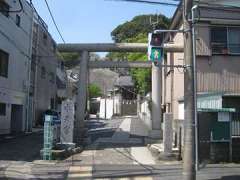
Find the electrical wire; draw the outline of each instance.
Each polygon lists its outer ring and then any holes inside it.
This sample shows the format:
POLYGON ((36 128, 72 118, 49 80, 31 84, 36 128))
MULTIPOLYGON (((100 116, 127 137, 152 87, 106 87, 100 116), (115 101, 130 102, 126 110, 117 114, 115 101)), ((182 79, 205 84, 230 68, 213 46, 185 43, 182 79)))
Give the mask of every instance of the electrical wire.
POLYGON ((56 29, 58 32, 58 33, 60 36, 64 44, 65 43, 66 43, 59 29, 54 17, 51 10, 49 5, 47 1, 48 0, 45 0, 45 3, 50 14, 52 20, 54 24, 56 29))
POLYGON ((20 9, 18 10, 10 10, 12 11, 8 10, 1 10, 0 12, 14 13, 19 13, 23 11, 23 5, 21 1, 22 0, 18 0, 20 7, 20 9))
POLYGON ((175 7, 179 5, 175 3, 161 2, 157 1, 143 0, 106 0, 109 1, 122 1, 129 2, 138 3, 142 3, 156 5, 161 5, 170 6, 174 6, 175 7))

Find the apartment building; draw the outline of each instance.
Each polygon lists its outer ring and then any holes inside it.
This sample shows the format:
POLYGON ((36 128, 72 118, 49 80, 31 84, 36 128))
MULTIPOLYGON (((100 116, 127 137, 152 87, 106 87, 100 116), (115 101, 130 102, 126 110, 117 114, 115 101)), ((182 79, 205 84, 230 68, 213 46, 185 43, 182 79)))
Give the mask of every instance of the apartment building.
POLYGON ((31 77, 30 95, 31 103, 30 107, 32 111, 33 126, 42 125, 43 123, 43 115, 46 110, 50 109, 55 110, 59 109, 58 104, 62 103, 61 102, 61 98, 65 96, 64 92, 62 92, 66 87, 66 74, 65 74, 63 62, 58 58, 57 54, 56 43, 48 31, 48 27, 35 10, 34 14, 33 33, 32 54, 31 77))
MULTIPOLYGON (((196 13, 197 24, 196 25, 197 65, 197 88, 198 94, 214 93, 227 93, 229 96, 234 95, 236 100, 238 94, 240 94, 240 72, 239 70, 240 66, 239 62, 240 54, 240 9, 229 6, 225 6, 225 7, 207 4, 203 3, 204 4, 198 4, 199 7, 196 13)), ((165 68, 163 74, 163 103, 166 107, 166 111, 174 113, 174 119, 184 119, 184 107, 183 103, 184 91, 184 73, 183 69, 169 68, 165 68)), ((163 63, 170 65, 184 65, 184 53, 168 53, 167 56, 163 63)), ((182 11, 179 5, 172 20, 171 29, 182 29, 182 11)), ((169 42, 176 44, 183 45, 183 33, 176 33, 174 34, 168 34, 169 42)), ((236 104, 236 102, 232 104, 236 104)))
POLYGON ((0 3, 0 134, 7 134, 13 132, 19 132, 27 130, 29 122, 27 120, 28 95, 29 69, 31 62, 31 38, 32 34, 33 12, 31 7, 26 1, 22 1, 22 9, 18 1, 12 0, 1 0, 0 3), (10 12, 15 11, 17 12, 10 12))
POLYGON ((63 62, 58 58, 56 48, 56 43, 51 36, 46 25, 32 5, 25 0, 21 0, 21 2, 13 0, 1 0, 0 3, 0 134, 18 133, 32 130, 32 128, 43 123, 43 114, 47 109, 58 110, 62 100, 66 95, 65 91, 66 87, 66 74, 64 68, 63 62))
MULTIPOLYGON (((196 18, 196 55, 197 77, 197 102, 200 115, 203 108, 204 112, 215 113, 215 119, 210 116, 204 119, 198 119, 200 126, 198 127, 199 133, 198 139, 203 134, 208 137, 203 143, 200 139, 200 143, 207 144, 207 148, 201 144, 199 146, 204 147, 205 152, 216 151, 221 150, 221 153, 215 154, 225 154, 228 150, 229 145, 223 146, 223 139, 218 139, 217 144, 213 139, 216 133, 222 135, 226 132, 239 131, 240 122, 238 113, 240 109, 240 62, 240 9, 232 6, 233 1, 227 1, 219 0, 212 4, 208 1, 200 1, 203 3, 197 3, 198 7, 195 14, 196 18), (222 129, 220 127, 230 119, 228 114, 232 108, 236 111, 236 115, 231 121, 232 125, 222 129), (210 122, 213 124, 206 124, 210 122)), ((175 141, 178 145, 183 142, 184 118, 184 69, 170 67, 164 69, 162 75, 163 89, 162 93, 164 105, 166 112, 173 112, 175 141)), ((167 53, 167 57, 163 63, 169 65, 184 65, 184 53, 167 53)), ((175 12, 170 29, 183 29, 182 18, 182 10, 180 5, 175 12)), ((177 44, 183 46, 184 41, 182 33, 168 33, 167 38, 169 43, 177 44)), ((240 134, 230 135, 229 143, 233 138, 239 140, 240 134)), ((240 5, 236 0, 235 5, 240 5)), ((209 152, 206 156, 210 156, 209 152)))

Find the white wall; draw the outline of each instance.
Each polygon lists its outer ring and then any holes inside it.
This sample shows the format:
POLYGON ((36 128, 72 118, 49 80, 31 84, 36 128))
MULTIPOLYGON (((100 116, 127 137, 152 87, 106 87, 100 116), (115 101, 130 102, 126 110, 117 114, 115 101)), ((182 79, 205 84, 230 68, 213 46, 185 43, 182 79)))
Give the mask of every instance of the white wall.
POLYGON ((100 110, 99 117, 105 119, 105 110, 106 112, 106 119, 110 119, 112 117, 113 113, 113 100, 108 98, 105 100, 106 99, 101 99, 100 102, 100 110), (106 102, 106 105, 105 104, 106 102), (106 110, 105 108, 106 107, 106 110))
MULTIPOLYGON (((121 96, 117 95, 115 97, 109 98, 106 99, 106 119, 110 119, 114 114, 121 114, 121 96)), ((105 100, 103 97, 100 101, 100 108, 99 117, 104 119, 105 117, 105 100)))
POLYGON ((179 102, 178 107, 178 119, 180 120, 184 120, 184 103, 183 102, 179 102))
MULTIPOLYGON (((24 7, 24 11, 17 13, 21 18, 21 23, 19 28, 16 24, 16 13, 9 13, 9 18, 0 13, 0 49, 8 53, 9 53, 8 78, 2 77, 0 75, 0 102, 6 103, 7 107, 7 111, 6 116, 0 117, 0 134, 5 134, 10 132, 11 112, 11 104, 26 105, 28 77, 28 68, 30 61, 31 44, 32 20, 32 10, 30 6, 25 2, 27 1, 22 1, 24 7)), ((9 10, 19 9, 18 1, 12 0, 5 1, 10 5, 11 9, 9 10)), ((25 120, 25 110, 23 107, 23 120, 25 120)), ((23 124, 24 127, 24 121, 23 124)))
POLYGON ((152 126, 151 113, 149 109, 149 104, 147 100, 144 100, 141 104, 140 113, 138 115, 140 118, 149 129, 152 129, 152 126))

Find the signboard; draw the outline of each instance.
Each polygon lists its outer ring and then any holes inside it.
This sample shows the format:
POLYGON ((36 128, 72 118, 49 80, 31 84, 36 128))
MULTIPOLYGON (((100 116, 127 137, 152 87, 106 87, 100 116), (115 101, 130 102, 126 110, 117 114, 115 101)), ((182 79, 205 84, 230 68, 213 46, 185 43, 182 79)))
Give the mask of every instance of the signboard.
POLYGON ((161 61, 163 56, 163 52, 162 48, 153 47, 152 46, 151 51, 150 57, 151 61, 161 61))
POLYGON ((230 122, 230 116, 229 112, 218 112, 218 121, 221 122, 230 122))
POLYGON ((67 100, 62 102, 61 113, 61 135, 60 137, 61 143, 73 143, 73 139, 74 121, 74 105, 73 101, 69 100, 67 100))

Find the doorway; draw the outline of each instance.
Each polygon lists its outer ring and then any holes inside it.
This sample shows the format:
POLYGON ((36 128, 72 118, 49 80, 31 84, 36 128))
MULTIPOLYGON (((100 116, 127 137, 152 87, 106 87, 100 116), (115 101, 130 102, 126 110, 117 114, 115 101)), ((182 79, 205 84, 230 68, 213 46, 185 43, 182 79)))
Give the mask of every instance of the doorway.
POLYGON ((18 105, 12 104, 11 115, 11 133, 18 133, 23 131, 23 105, 18 105))

